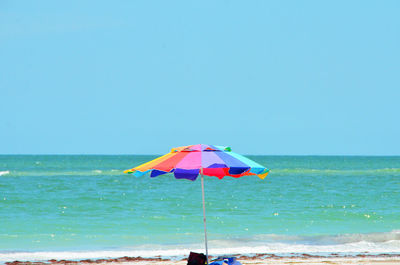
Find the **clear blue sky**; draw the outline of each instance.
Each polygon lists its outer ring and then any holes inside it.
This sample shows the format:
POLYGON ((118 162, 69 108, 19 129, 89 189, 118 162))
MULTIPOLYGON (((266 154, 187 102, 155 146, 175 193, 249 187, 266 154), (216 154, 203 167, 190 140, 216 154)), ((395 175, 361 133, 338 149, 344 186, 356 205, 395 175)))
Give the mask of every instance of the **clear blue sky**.
POLYGON ((281 155, 400 155, 400 1, 95 1, 0 1, 0 154, 160 154, 168 152, 171 147, 199 143, 227 145, 239 153, 281 155))

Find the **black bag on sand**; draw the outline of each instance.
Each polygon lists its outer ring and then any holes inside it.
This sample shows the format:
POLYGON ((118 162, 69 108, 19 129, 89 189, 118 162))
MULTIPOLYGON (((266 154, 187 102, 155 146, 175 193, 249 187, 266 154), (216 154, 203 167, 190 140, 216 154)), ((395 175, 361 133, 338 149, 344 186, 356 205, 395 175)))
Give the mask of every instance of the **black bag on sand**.
POLYGON ((187 265, 205 265, 206 263, 206 255, 205 255, 202 253, 200 253, 190 252, 187 265))

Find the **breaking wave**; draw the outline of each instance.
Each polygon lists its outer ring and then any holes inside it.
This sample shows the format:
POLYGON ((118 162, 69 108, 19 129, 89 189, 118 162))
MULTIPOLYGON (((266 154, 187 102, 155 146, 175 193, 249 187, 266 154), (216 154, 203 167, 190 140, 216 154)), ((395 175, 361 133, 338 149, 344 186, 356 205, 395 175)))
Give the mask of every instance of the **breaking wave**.
POLYGON ((0 171, 0 176, 6 175, 10 173, 10 171, 0 171))
POLYGON ((124 175, 122 170, 114 170, 116 169, 108 170, 102 170, 96 169, 94 170, 70 171, 41 171, 37 170, 29 171, 0 171, 0 176, 8 174, 8 175, 16 177, 25 176, 31 177, 52 176, 58 177, 59 176, 95 176, 102 175, 111 176, 120 175, 124 175))
POLYGON ((300 174, 323 175, 348 175, 346 174, 353 175, 366 175, 387 174, 399 174, 400 172, 400 168, 391 168, 369 169, 358 169, 360 170, 354 169, 321 169, 299 168, 281 168, 279 169, 273 169, 273 173, 276 174, 300 174))
POLYGON ((249 239, 249 241, 275 242, 286 243, 290 243, 294 242, 303 244, 314 245, 329 245, 348 244, 364 242, 373 243, 383 243, 393 241, 398 241, 400 244, 400 230, 394 230, 390 232, 373 233, 359 234, 351 234, 329 235, 302 236, 292 235, 277 235, 273 234, 263 235, 257 235, 249 239))
MULTIPOLYGON (((259 235, 249 238, 244 238, 228 240, 213 240, 209 241, 209 255, 228 255, 239 254, 243 255, 264 254, 281 254, 286 255, 303 254, 317 254, 321 255, 340 254, 356 254, 360 253, 381 254, 391 253, 400 254, 400 230, 396 230, 391 232, 363 234, 347 234, 332 236, 297 236, 275 235, 259 235)), ((187 257, 190 251, 200 252, 204 252, 203 244, 185 244, 181 245, 147 245, 132 247, 126 247, 118 250, 68 251, 9 252, 0 252, 0 262, 17 261, 43 261, 53 259, 77 260, 86 259, 117 258, 126 256, 131 257, 142 257, 147 258, 151 257, 176 258, 187 257)))

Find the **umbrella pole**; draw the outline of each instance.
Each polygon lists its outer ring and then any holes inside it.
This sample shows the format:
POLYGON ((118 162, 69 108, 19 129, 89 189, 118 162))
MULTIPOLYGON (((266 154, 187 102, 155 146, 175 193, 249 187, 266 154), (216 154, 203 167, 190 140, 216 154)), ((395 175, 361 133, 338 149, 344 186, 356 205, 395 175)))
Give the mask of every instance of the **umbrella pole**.
POLYGON ((209 264, 208 261, 208 252, 207 237, 206 220, 205 202, 204 187, 204 181, 203 170, 201 167, 201 176, 202 194, 203 210, 203 214, 204 220, 203 218, 204 224, 205 240, 206 256, 207 260, 207 264, 209 264))

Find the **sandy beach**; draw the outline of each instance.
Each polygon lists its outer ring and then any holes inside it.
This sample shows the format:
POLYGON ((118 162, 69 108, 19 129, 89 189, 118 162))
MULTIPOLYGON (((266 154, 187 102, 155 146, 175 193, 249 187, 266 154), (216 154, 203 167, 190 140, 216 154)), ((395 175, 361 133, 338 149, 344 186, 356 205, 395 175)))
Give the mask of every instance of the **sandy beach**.
MULTIPOLYGON (((329 264, 355 264, 362 265, 385 264, 389 265, 396 264, 400 264, 400 254, 382 254, 378 255, 360 254, 353 256, 340 256, 337 254, 333 254, 329 256, 321 256, 305 254, 294 255, 289 257, 285 257, 272 254, 259 254, 251 257, 247 256, 237 256, 238 260, 244 265, 257 264, 261 265, 300 264, 324 265, 329 264)), ((93 260, 89 259, 77 261, 61 260, 50 260, 43 262, 35 262, 17 261, 4 263, 8 265, 39 265, 62 264, 68 264, 73 265, 82 264, 100 264, 115 265, 119 264, 124 265, 148 265, 168 265, 172 264, 177 265, 187 265, 187 259, 176 260, 164 259, 160 257, 156 258, 126 257, 120 257, 122 258, 110 259, 101 259, 93 260)))

